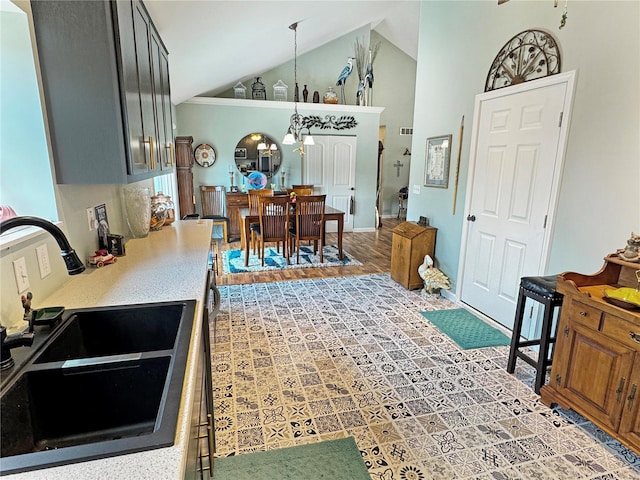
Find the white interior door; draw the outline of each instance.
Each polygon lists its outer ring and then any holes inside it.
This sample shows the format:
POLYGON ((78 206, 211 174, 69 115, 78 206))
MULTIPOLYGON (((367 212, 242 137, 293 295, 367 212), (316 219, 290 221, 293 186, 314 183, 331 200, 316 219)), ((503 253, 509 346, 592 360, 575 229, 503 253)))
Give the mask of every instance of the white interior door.
MULTIPOLYGON (((562 125, 562 113, 566 106, 568 84, 564 82, 508 93, 508 88, 499 96, 476 102, 473 131, 476 141, 472 143, 471 161, 473 165, 470 192, 467 201, 467 223, 460 297, 462 301, 504 325, 512 329, 520 280, 522 276, 541 275, 544 268, 548 237, 545 230, 549 225, 550 210, 555 206, 554 194, 559 180, 563 148, 560 143, 567 131, 562 125)), ((524 323, 523 333, 532 327, 524 323)))
MULTIPOLYGON (((322 136, 314 135, 315 145, 305 146, 305 154, 303 160, 302 172, 303 184, 314 184, 314 194, 326 194, 326 204, 344 212, 344 232, 353 232, 353 217, 355 205, 355 182, 356 150, 357 138, 352 136, 322 136)), ((337 225, 333 222, 327 222, 327 231, 337 231, 337 225)))

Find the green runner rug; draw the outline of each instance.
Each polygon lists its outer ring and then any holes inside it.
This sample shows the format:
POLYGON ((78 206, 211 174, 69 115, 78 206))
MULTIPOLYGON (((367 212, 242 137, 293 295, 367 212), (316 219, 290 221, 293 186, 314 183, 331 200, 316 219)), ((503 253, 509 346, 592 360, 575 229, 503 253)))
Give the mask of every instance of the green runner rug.
POLYGON ((214 480, 371 480, 370 476, 353 437, 346 438, 262 452, 258 452, 214 459, 214 480))
POLYGON ((421 312, 422 315, 450 338, 463 349, 470 349, 494 346, 502 346, 510 344, 510 338, 505 335, 495 328, 489 325, 465 309, 462 308, 458 309, 454 309, 430 311, 421 312))

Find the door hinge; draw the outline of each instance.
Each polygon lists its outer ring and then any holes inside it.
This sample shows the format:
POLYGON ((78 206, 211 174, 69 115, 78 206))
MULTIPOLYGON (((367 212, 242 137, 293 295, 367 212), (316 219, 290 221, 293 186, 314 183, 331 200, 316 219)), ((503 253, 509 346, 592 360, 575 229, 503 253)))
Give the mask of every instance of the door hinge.
POLYGON ((563 112, 560 112, 559 118, 559 122, 558 127, 561 127, 562 125, 563 116, 563 112))
POLYGON ((545 214, 543 225, 543 229, 545 229, 547 224, 547 220, 548 216, 546 215, 545 214))

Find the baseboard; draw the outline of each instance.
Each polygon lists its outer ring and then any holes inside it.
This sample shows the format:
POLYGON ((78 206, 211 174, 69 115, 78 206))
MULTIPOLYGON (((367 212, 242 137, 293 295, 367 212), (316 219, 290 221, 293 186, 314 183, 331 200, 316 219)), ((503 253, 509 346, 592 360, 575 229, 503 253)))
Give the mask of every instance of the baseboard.
POLYGON ((443 289, 441 289, 440 292, 441 296, 445 298, 446 299, 458 304, 460 303, 456 295, 449 290, 443 289))
POLYGON ((374 232, 376 231, 375 227, 361 227, 359 228, 354 228, 353 233, 359 233, 374 232))

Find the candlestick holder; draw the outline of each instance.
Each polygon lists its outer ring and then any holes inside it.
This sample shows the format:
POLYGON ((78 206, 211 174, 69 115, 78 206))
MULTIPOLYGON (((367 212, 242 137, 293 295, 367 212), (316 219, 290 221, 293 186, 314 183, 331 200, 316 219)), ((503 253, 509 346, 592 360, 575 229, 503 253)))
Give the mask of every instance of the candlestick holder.
POLYGON ((281 191, 285 191, 286 190, 285 183, 285 178, 286 172, 283 170, 281 173, 281 191))
POLYGON ((230 192, 234 192, 232 193, 238 192, 238 187, 234 184, 235 180, 235 172, 232 170, 229 171, 230 183, 230 192))

